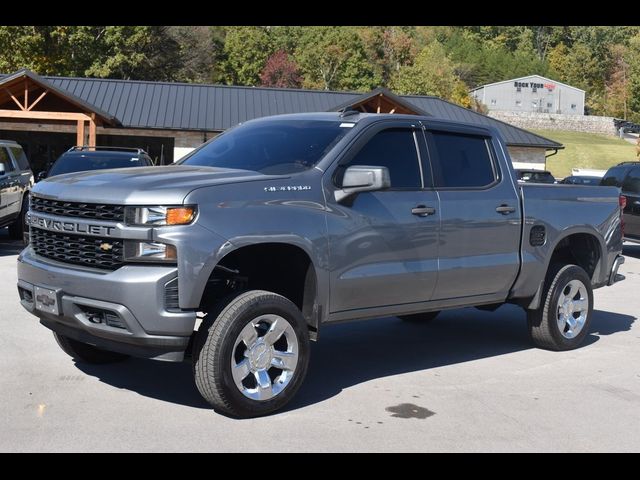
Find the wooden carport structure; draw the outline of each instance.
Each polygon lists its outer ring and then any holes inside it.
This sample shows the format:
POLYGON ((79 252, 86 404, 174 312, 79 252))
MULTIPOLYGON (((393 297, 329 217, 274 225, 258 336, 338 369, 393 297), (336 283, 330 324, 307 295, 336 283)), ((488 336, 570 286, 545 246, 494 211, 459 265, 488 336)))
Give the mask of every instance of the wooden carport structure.
POLYGON ((366 113, 386 113, 407 114, 429 116, 431 115, 424 111, 383 87, 379 87, 371 91, 331 109, 333 111, 338 111, 346 109, 360 111, 366 113))
POLYGON ((120 122, 113 116, 100 110, 65 91, 59 89, 28 69, 23 69, 13 74, 0 80, 0 121, 4 120, 17 121, 29 123, 60 122, 67 124, 76 124, 76 145, 96 146, 96 126, 119 126, 120 122), (88 140, 86 135, 88 130, 88 140))

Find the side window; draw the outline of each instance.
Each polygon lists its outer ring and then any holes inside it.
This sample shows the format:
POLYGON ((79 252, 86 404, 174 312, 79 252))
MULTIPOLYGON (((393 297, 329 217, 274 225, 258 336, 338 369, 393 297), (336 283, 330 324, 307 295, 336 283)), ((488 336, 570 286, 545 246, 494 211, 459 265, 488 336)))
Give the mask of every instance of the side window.
POLYGON ((628 173, 630 174, 626 177, 622 186, 622 191, 631 193, 640 194, 640 169, 634 168, 628 173))
POLYGON ((16 147, 10 147, 10 149, 19 166, 20 170, 29 170, 30 168, 27 158, 22 148, 16 147))
POLYGON ((14 167, 8 152, 5 147, 0 146, 0 164, 4 164, 4 169, 6 173, 12 172, 14 171, 14 167))
POLYGON ((376 133, 344 167, 345 169, 350 166, 357 165, 382 166, 389 168, 392 189, 420 189, 422 185, 416 148, 413 133, 410 129, 389 129, 376 133))
POLYGON ((628 167, 614 167, 609 169, 601 181, 600 185, 605 186, 612 186, 621 187, 624 178, 627 172, 628 167))
POLYGON ((455 187, 469 187, 473 188, 484 187, 492 183, 497 179, 495 173, 486 138, 477 136, 434 131, 431 134, 437 155, 437 160, 433 164, 436 187, 450 188, 455 187))

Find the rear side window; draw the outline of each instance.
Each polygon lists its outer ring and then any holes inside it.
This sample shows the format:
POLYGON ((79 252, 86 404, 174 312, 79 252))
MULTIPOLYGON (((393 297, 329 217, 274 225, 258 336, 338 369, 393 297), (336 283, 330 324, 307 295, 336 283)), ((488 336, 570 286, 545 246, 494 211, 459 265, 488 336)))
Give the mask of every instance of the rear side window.
POLYGON ((10 147, 10 149, 19 166, 20 170, 27 170, 31 168, 29 164, 26 156, 22 148, 18 147, 10 147))
POLYGON ((412 131, 408 129, 389 129, 376 133, 349 162, 345 167, 357 165, 380 166, 387 167, 390 174, 391 188, 398 189, 418 189, 422 187, 417 153, 412 131))
POLYGON ((8 173, 14 171, 14 167, 12 162, 9 156, 8 152, 5 147, 0 146, 0 162, 4 167, 5 173, 8 173))
POLYGON ((640 169, 636 168, 632 168, 629 174, 624 180, 622 187, 622 191, 631 193, 640 194, 640 169))
POLYGON ((619 166, 617 167, 613 167, 608 170, 605 175, 601 181, 600 185, 605 186, 612 186, 621 187, 623 181, 626 174, 630 167, 624 166, 619 166))
POLYGON ((487 186, 494 182, 496 178, 493 164, 485 138, 477 136, 434 131, 431 134, 437 155, 437 160, 433 162, 435 182, 436 187, 452 188, 459 187, 477 188, 487 186))

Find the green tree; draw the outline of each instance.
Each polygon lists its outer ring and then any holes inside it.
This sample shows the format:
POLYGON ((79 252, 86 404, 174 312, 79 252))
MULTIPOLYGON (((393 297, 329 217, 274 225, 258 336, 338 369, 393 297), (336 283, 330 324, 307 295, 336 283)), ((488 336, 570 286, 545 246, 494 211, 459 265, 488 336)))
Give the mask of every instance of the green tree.
POLYGON ((181 81, 204 83, 213 81, 215 65, 219 61, 223 44, 214 35, 215 31, 211 27, 205 26, 171 26, 168 31, 169 36, 175 41, 178 46, 180 67, 176 74, 176 78, 181 81))
POLYGON ((315 27, 305 27, 300 37, 294 56, 304 76, 303 86, 309 88, 318 88, 328 90, 342 89, 353 90, 366 90, 374 88, 380 84, 382 80, 372 64, 367 59, 364 46, 356 30, 351 27, 315 27))
POLYGON ((455 72, 455 64, 448 58, 442 45, 435 41, 423 49, 417 56, 413 65, 401 67, 393 77, 391 83, 391 88, 398 93, 406 94, 433 95, 470 106, 466 87, 457 76, 455 72))
POLYGON ((274 52, 269 31, 266 27, 256 26, 239 26, 237 27, 227 27, 225 41, 223 50, 226 58, 224 62, 225 79, 228 84, 241 85, 260 85, 260 74, 264 67, 269 56, 274 52))
POLYGON ((85 71, 85 75, 98 77, 146 80, 171 80, 175 78, 179 65, 179 45, 168 35, 168 27, 158 26, 105 26, 92 54, 93 61, 85 71))

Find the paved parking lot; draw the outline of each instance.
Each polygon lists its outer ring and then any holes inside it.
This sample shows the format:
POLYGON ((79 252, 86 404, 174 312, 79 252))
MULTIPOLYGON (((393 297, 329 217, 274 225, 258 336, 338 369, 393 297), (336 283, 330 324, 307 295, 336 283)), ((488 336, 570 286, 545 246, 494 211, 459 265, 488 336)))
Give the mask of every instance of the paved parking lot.
POLYGON ((313 345, 309 375, 298 396, 285 412, 255 420, 233 420, 216 414, 200 398, 193 384, 188 363, 172 364, 133 359, 110 367, 76 364, 58 348, 49 331, 19 305, 16 289, 15 260, 19 249, 0 228, 0 428, 0 451, 381 451, 640 451, 640 326, 636 320, 640 305, 640 246, 625 246, 626 263, 620 270, 628 279, 613 287, 596 290, 596 309, 586 345, 576 351, 557 353, 534 349, 528 343, 523 310, 507 305, 493 313, 467 309, 446 312, 430 325, 410 325, 393 318, 331 326, 321 331, 321 343, 313 345))

